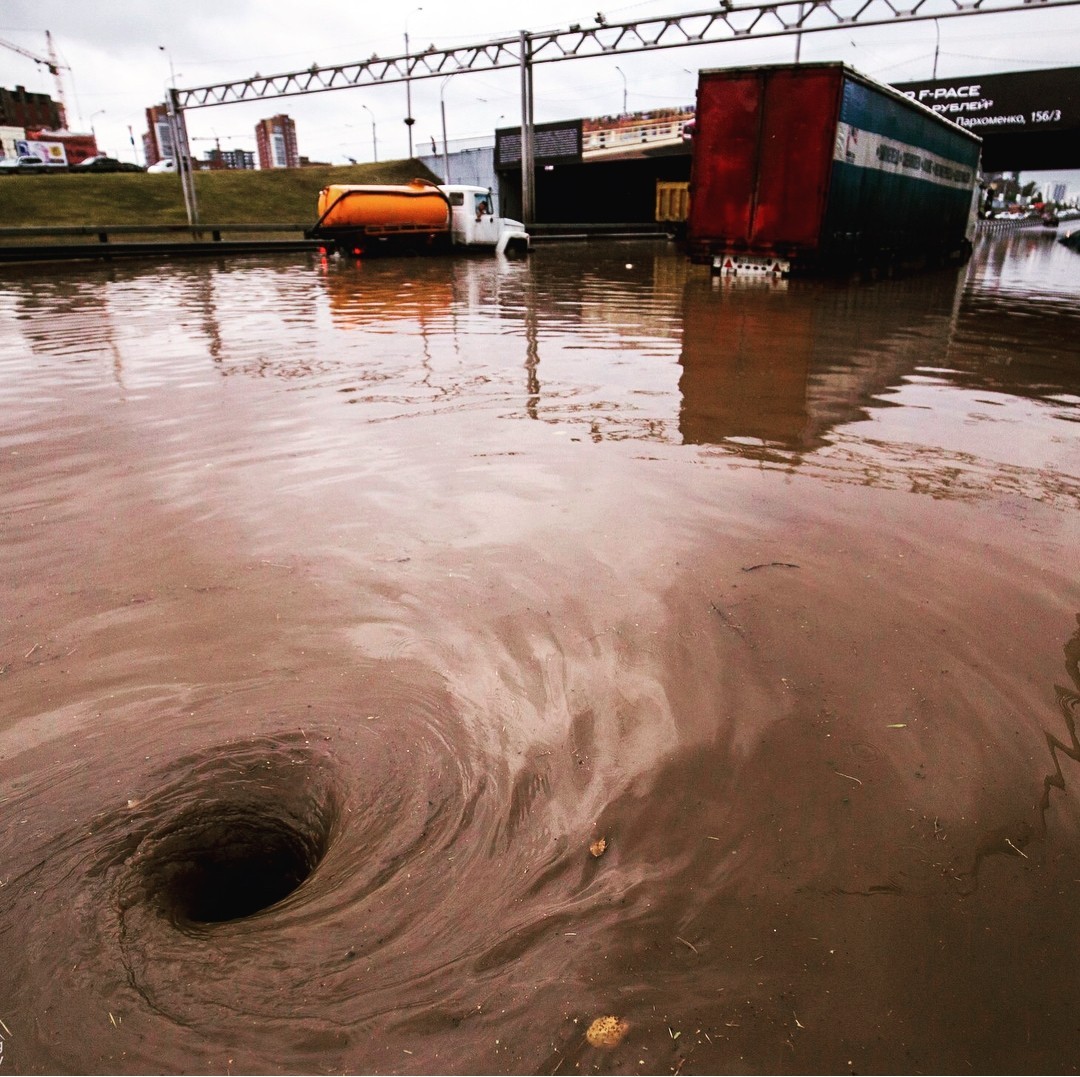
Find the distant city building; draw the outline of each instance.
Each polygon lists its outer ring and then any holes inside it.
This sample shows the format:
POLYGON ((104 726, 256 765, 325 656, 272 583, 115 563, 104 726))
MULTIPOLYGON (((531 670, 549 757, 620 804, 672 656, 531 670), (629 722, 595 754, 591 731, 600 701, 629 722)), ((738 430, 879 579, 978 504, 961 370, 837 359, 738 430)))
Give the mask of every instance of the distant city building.
POLYGON ((167 107, 164 103, 146 108, 147 132, 142 136, 145 155, 145 163, 149 166, 167 158, 175 157, 172 134, 167 107))
POLYGON ((298 167, 300 163, 297 145, 295 125, 289 116, 282 114, 260 121, 255 130, 259 169, 290 168, 298 167))
POLYGON ((23 140, 26 136, 25 128, 16 126, 0 126, 0 156, 12 157, 19 155, 15 144, 17 140, 23 140))
POLYGON ((38 156, 48 164, 62 166, 79 163, 86 158, 97 154, 98 150, 94 134, 52 129, 40 126, 21 127, 4 125, 0 127, 0 157, 11 157, 23 155, 38 156))
POLYGON ((1055 182, 1052 191, 1052 201, 1056 203, 1064 202, 1067 192, 1067 184, 1060 182, 1055 182))
POLYGON ((206 152, 205 159, 211 170, 255 170, 255 154, 251 151, 236 149, 223 151, 215 148, 206 152))
MULTIPOLYGON (((147 131, 142 135, 145 163, 148 167, 164 159, 176 159, 178 155, 174 146, 173 129, 167 105, 163 103, 146 108, 147 131)), ((185 118, 181 112, 179 119, 180 128, 179 137, 181 146, 185 148, 184 157, 190 160, 191 156, 185 118)))
POLYGON ((0 126, 10 126, 26 128, 38 128, 61 129, 65 124, 60 106, 47 94, 29 92, 22 86, 16 86, 14 90, 0 88, 0 126))

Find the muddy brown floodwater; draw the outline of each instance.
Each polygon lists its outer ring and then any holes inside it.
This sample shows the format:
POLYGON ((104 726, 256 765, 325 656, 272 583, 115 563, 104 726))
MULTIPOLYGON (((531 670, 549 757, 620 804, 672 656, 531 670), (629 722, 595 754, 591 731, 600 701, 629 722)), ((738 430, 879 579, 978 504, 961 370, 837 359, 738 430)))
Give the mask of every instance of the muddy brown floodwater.
POLYGON ((357 1073, 1073 1072, 1080 1063, 1080 670, 1080 258, 1039 230, 981 243, 968 269, 871 284, 726 285, 657 243, 540 247, 528 261, 410 260, 355 265, 310 257, 6 270, 0 290, 0 595, 0 1040, 4 1072, 357 1073))

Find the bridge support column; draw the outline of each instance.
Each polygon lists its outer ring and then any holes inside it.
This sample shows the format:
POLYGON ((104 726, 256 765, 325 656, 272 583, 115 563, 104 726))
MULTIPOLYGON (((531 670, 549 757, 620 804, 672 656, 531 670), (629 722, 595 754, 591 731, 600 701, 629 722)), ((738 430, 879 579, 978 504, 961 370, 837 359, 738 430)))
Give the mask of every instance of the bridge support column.
POLYGON ((523 222, 527 227, 534 223, 536 215, 535 196, 534 110, 533 93, 533 78, 530 34, 523 30, 520 35, 521 113, 521 185, 523 222))

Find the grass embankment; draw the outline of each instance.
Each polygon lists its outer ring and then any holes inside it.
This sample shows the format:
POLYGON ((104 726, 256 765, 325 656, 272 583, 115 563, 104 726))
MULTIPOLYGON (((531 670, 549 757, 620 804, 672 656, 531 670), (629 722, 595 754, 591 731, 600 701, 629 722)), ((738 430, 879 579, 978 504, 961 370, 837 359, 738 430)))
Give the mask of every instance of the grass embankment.
MULTIPOLYGON (((77 174, 65 173, 45 176, 0 176, 0 227, 156 226, 188 223, 178 176, 174 175, 137 173, 77 174)), ((395 161, 371 164, 257 171, 207 171, 194 174, 200 221, 205 224, 311 224, 315 221, 318 192, 329 183, 404 183, 415 177, 436 179, 419 161, 395 161)))

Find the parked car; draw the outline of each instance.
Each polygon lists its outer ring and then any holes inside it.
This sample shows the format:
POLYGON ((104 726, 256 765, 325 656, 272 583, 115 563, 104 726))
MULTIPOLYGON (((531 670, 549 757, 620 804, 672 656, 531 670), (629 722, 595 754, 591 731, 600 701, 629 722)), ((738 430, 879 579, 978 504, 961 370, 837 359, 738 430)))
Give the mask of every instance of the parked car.
POLYGON ((122 161, 106 155, 97 155, 86 159, 71 167, 71 171, 80 173, 85 172, 140 172, 144 171, 139 165, 122 161))
POLYGON ((146 170, 149 173, 176 173, 176 163, 174 159, 170 158, 165 158, 149 166, 146 170))
POLYGON ((51 169, 45 161, 35 156, 22 155, 22 156, 0 158, 0 174, 13 174, 19 172, 26 172, 45 173, 51 169))

